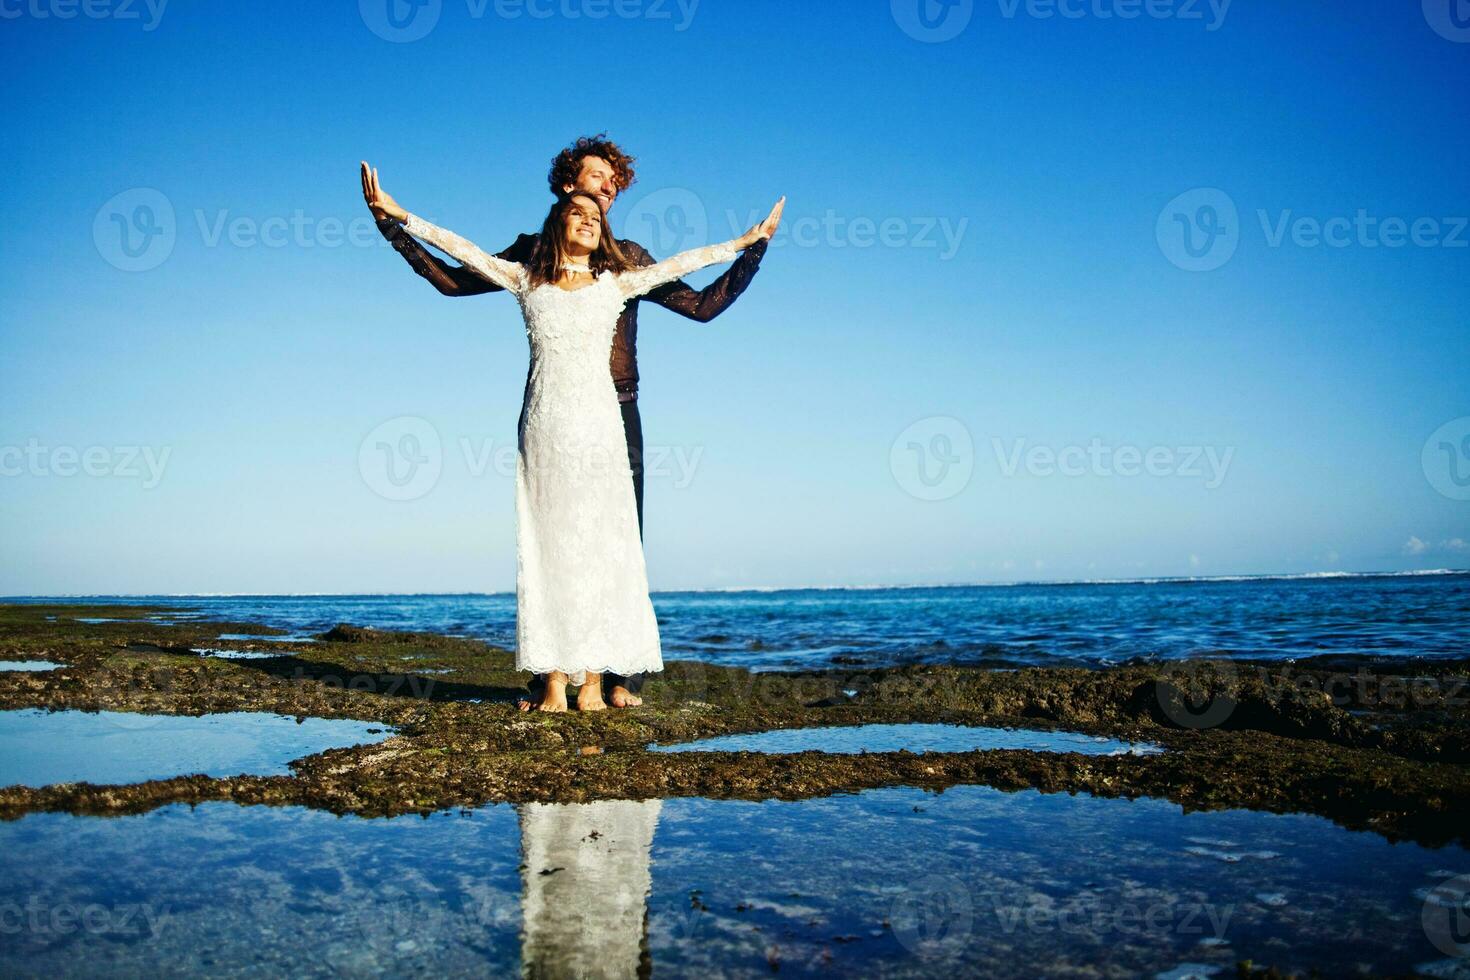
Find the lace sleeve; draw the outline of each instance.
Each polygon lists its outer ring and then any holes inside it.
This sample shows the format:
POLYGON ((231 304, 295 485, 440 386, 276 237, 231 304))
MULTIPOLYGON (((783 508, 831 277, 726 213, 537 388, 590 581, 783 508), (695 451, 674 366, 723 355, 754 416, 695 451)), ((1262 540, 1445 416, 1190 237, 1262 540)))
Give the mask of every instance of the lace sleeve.
POLYGON ((738 250, 732 241, 691 249, 649 266, 617 273, 617 282, 624 295, 630 299, 706 266, 734 259, 738 250))
POLYGON ((415 214, 409 213, 403 223, 404 229, 410 234, 425 241, 461 262, 468 268, 494 283, 519 295, 524 291, 527 280, 525 266, 487 253, 472 243, 456 234, 426 221, 415 214))

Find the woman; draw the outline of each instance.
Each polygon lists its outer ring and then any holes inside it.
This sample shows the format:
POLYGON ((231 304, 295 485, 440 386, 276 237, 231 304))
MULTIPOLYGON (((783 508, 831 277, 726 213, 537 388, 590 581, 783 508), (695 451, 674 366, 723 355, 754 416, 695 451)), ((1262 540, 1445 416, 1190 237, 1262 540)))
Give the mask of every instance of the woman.
POLYGON ((782 197, 766 220, 735 240, 687 251, 647 267, 633 267, 618 249, 597 199, 577 191, 552 205, 528 264, 492 256, 459 236, 406 211, 379 187, 376 171, 363 162, 362 173, 367 203, 403 224, 406 231, 452 256, 477 274, 513 293, 520 304, 531 349, 531 367, 521 419, 516 481, 517 543, 517 668, 547 675, 547 691, 540 710, 566 711, 566 685, 580 685, 578 708, 602 709, 601 674, 606 670, 625 675, 662 670, 658 627, 651 604, 620 410, 607 365, 617 319, 626 301, 710 264, 724 261, 774 231, 785 203, 782 197))

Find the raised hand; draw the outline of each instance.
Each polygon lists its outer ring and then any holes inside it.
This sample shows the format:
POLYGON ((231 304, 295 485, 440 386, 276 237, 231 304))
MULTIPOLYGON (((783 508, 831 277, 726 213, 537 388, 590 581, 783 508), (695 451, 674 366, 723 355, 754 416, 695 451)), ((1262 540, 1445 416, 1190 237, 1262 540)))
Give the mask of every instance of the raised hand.
POLYGON ((361 161, 361 176, 364 198, 376 219, 389 218, 403 222, 407 217, 407 212, 388 194, 380 188, 376 168, 370 168, 366 161, 361 161))
POLYGON ((746 248, 763 238, 770 239, 778 228, 786 199, 784 194, 776 203, 767 217, 750 229, 736 241, 737 248, 742 249, 746 248))

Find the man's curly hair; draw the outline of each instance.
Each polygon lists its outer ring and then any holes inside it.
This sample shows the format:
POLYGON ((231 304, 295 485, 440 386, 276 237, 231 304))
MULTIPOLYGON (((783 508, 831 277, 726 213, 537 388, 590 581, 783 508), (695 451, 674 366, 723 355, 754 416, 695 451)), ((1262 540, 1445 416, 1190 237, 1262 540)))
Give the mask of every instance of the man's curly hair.
POLYGON ((553 194, 559 197, 564 195, 564 185, 575 184, 580 172, 583 158, 596 155, 606 161, 614 172, 614 181, 620 193, 635 181, 634 158, 624 152, 613 142, 606 139, 606 133, 599 133, 593 136, 580 137, 562 151, 553 159, 548 177, 549 186, 553 194))

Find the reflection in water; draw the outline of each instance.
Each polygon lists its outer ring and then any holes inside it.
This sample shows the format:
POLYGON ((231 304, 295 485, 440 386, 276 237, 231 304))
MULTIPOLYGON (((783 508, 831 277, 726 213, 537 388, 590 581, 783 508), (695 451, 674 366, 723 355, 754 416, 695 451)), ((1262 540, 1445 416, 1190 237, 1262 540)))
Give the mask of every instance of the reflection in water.
POLYGON ((1319 817, 1234 811, 1185 811, 1174 803, 956 786, 941 793, 899 787, 792 802, 696 799, 514 808, 508 804, 389 818, 346 817, 294 807, 174 804, 143 814, 106 818, 40 812, 0 823, 0 976, 287 976, 326 980, 349 976, 768 976, 1035 977, 1232 975, 1239 959, 1328 976, 1407 974, 1417 968, 1450 977, 1466 961, 1453 953, 1464 927, 1454 916, 1470 887, 1470 851, 1456 845, 1433 849, 1339 828, 1319 817))
POLYGON ((523 896, 522 965, 526 977, 646 977, 652 968, 647 939, 647 900, 651 886, 650 851, 663 801, 633 801, 619 800, 567 805, 530 803, 520 806, 523 896))

